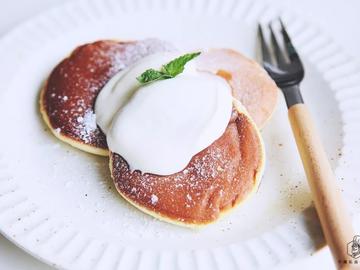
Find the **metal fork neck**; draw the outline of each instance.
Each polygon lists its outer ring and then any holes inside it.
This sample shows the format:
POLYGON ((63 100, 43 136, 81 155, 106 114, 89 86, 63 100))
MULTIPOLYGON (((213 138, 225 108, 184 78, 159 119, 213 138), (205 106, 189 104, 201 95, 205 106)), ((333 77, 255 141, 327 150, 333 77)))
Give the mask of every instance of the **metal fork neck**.
POLYGON ((281 89, 285 97, 286 103, 288 108, 289 108, 294 105, 298 104, 302 104, 304 103, 300 90, 299 85, 292 85, 294 86, 290 86, 282 87, 281 89))

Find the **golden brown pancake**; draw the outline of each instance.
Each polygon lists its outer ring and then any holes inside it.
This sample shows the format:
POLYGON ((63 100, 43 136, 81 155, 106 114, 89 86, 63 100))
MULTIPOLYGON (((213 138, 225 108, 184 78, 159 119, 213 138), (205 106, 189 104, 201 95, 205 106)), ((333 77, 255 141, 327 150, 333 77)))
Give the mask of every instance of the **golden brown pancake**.
POLYGON ((110 167, 113 180, 118 191, 126 200, 143 211, 158 218, 175 224, 196 227, 216 221, 226 211, 232 209, 256 190, 263 172, 264 162, 264 151, 262 141, 256 126, 241 106, 238 101, 234 101, 234 110, 229 123, 223 135, 208 147, 194 156, 186 168, 179 172, 168 176, 163 176, 146 173, 142 174, 139 170, 131 171, 126 161, 121 157, 121 153, 110 153, 110 167))
POLYGON ((241 102, 259 128, 263 127, 265 123, 271 116, 277 104, 278 89, 274 81, 269 76, 263 68, 259 66, 256 62, 244 56, 238 52, 230 49, 212 49, 201 54, 196 60, 199 70, 208 71, 221 76, 228 81, 233 91, 233 96, 241 102))
POLYGON ((54 68, 41 91, 40 100, 40 110, 44 120, 56 137, 68 143, 77 148, 95 154, 108 156, 108 149, 105 134, 97 127, 94 111, 94 106, 97 95, 109 79, 118 72, 143 57, 149 54, 167 50, 167 44, 163 43, 158 40, 151 40, 128 42, 123 42, 108 40, 104 40, 83 45, 75 49, 68 58, 65 59, 54 68))
MULTIPOLYGON (((96 42, 83 45, 75 49, 70 56, 58 64, 51 73, 41 92, 40 99, 40 110, 44 120, 55 136, 75 147, 87 152, 105 156, 109 155, 105 134, 97 127, 94 111, 94 106, 97 95, 109 79, 118 72, 139 59, 149 54, 167 50, 167 46, 154 39, 147 43, 143 41, 135 42, 122 42, 110 40, 102 40, 96 42)), ((248 59, 235 51, 227 49, 213 49, 200 55, 197 60, 198 68, 202 70, 212 72, 225 78, 232 87, 234 97, 241 101, 259 128, 263 127, 264 123, 271 115, 276 105, 277 97, 277 87, 262 68, 253 61, 248 59)))
MULTIPOLYGON (((215 221, 228 210, 232 209, 257 189, 264 168, 264 151, 262 141, 256 126, 247 113, 246 108, 260 127, 271 114, 276 102, 277 90, 275 85, 267 76, 264 71, 250 60, 231 50, 219 49, 204 53, 199 62, 201 70, 213 72, 227 79, 232 87, 234 96, 244 102, 245 110, 238 101, 234 100, 234 112, 226 130, 222 136, 207 148, 195 155, 185 169, 180 172, 167 176, 162 176, 134 171, 130 171, 128 164, 119 154, 110 153, 110 165, 111 173, 117 189, 124 198, 143 211, 166 221, 187 226, 201 226, 215 221), (256 98, 248 97, 253 94, 256 98)), ((74 50, 70 56, 57 65, 50 75, 41 92, 40 99, 40 109, 46 123, 58 138, 82 150, 104 156, 109 154, 105 136, 95 123, 94 105, 97 95, 109 79, 119 71, 150 53, 167 50, 164 46, 147 47, 139 42, 122 42, 106 40, 83 45, 74 50)))

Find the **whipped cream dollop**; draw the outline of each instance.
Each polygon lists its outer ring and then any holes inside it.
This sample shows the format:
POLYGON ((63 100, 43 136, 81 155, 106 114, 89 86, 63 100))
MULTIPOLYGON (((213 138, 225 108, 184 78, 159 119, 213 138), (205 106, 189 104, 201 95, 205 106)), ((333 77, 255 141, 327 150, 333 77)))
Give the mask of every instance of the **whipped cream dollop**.
POLYGON ((190 161, 193 156, 210 145, 223 134, 230 120, 232 109, 232 99, 231 90, 227 82, 218 76, 196 70, 194 61, 187 62, 184 72, 171 79, 162 80, 142 85, 135 79, 146 70, 150 68, 157 69, 182 54, 176 53, 158 53, 147 56, 128 68, 116 74, 104 87, 97 98, 95 106, 96 118, 97 123, 106 135, 110 151, 120 154, 128 163, 132 170, 139 170, 144 173, 151 173, 161 175, 169 175, 183 170, 190 161))

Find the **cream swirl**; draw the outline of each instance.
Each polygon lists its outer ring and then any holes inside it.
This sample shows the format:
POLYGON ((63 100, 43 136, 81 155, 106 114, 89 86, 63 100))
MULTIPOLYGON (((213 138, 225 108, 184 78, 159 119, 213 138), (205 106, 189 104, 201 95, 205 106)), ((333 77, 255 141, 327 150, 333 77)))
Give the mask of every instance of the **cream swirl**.
POLYGON ((194 60, 186 64, 184 72, 174 78, 141 85, 137 82, 136 77, 149 68, 159 69, 162 65, 177 57, 180 53, 160 53, 148 56, 142 59, 129 68, 118 73, 107 83, 101 91, 96 101, 95 108, 97 123, 107 136, 108 145, 110 150, 121 155, 133 170, 139 170, 144 173, 151 173, 161 175, 169 175, 180 171, 185 168, 193 156, 210 145, 224 133, 230 119, 232 110, 232 98, 230 86, 220 77, 208 73, 196 71, 194 60))

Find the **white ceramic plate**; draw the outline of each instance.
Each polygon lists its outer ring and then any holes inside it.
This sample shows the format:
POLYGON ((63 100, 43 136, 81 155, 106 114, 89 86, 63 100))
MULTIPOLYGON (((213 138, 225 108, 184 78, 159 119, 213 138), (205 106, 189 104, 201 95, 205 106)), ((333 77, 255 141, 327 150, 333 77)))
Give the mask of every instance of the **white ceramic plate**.
POLYGON ((267 7, 258 1, 207 1, 115 0, 95 1, 91 0, 72 3, 52 10, 23 24, 6 36, 0 43, 0 150, 0 230, 6 237, 38 258, 59 268, 76 269, 229 269, 247 269, 273 266, 313 252, 324 243, 301 165, 287 119, 285 102, 281 98, 273 118, 262 131, 267 149, 267 168, 259 192, 246 203, 218 223, 198 231, 181 228, 158 221, 129 206, 116 192, 110 178, 106 159, 81 152, 58 141, 48 131, 39 115, 37 102, 40 85, 55 65, 79 44, 103 38, 132 39, 155 37, 171 41, 179 48, 220 47, 232 47, 253 58, 255 51, 256 21, 265 22, 281 14, 306 65, 306 78, 302 86, 303 94, 319 128, 329 157, 353 215, 360 208, 358 194, 360 183, 354 169, 359 158, 359 141, 355 138, 359 132, 360 70, 334 43, 315 28, 303 23, 294 15, 267 7))

